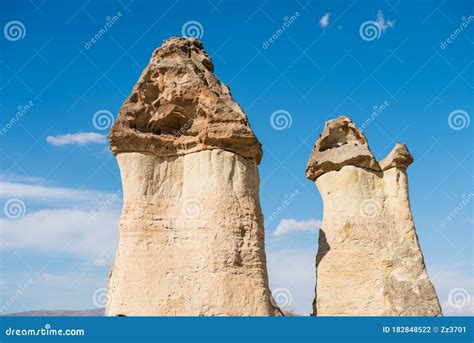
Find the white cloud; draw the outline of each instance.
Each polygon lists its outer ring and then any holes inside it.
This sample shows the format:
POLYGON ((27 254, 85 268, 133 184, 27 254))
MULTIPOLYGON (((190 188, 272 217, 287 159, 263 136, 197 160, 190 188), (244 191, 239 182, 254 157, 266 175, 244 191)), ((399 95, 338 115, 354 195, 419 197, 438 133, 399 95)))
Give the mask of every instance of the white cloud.
POLYGON ((107 198, 111 194, 107 193, 89 190, 84 190, 71 188, 51 187, 35 185, 26 183, 8 182, 0 182, 0 198, 18 198, 24 200, 29 199, 45 201, 59 200, 64 201, 77 201, 100 202, 107 198))
MULTIPOLYGON (((62 252, 86 256, 102 257, 106 261, 110 253, 106 247, 114 247, 120 206, 122 201, 122 193, 120 189, 114 193, 110 193, 79 189, 41 186, 26 183, 0 182, 0 199, 19 199, 23 204, 23 215, 12 218, 7 215, 8 209, 4 211, 6 218, 0 218, 0 250, 24 249, 30 251, 62 252)), ((98 264, 104 263, 98 260, 98 264)))
POLYGON ((112 256, 117 245, 118 233, 118 221, 120 213, 117 209, 107 208, 103 209, 99 208, 87 210, 73 209, 46 209, 28 213, 23 217, 12 220, 0 218, 0 251, 22 249, 29 252, 37 251, 70 254, 79 257, 98 257, 102 260, 112 256))
MULTIPOLYGON (((317 250, 317 245, 313 248, 270 248, 267 252, 267 260, 270 285, 271 289, 280 288, 288 289, 292 297, 292 303, 289 307, 293 308, 301 315, 308 315, 312 310, 311 304, 315 296, 314 288, 316 284, 315 265, 315 257, 317 250)), ((474 274, 471 260, 452 263, 448 266, 428 266, 428 273, 434 285, 445 316, 474 316, 474 274)))
POLYGON ((447 300, 442 303, 443 315, 448 316, 474 316, 474 294, 465 293, 464 296, 462 292, 458 292, 458 297, 465 297, 460 299, 458 303, 451 301, 447 300))
POLYGON ((93 261, 93 265, 99 267, 106 266, 111 264, 111 261, 107 260, 108 259, 104 256, 99 256, 93 261))
POLYGON ((443 310, 443 315, 452 315, 456 316, 467 315, 471 316, 474 315, 474 275, 472 261, 468 260, 451 263, 448 266, 439 266, 441 265, 428 266, 429 275, 434 285, 443 310))
POLYGON ((38 269, 22 268, 7 271, 0 283, 0 311, 6 303, 8 312, 14 312, 37 309, 58 309, 65 308, 76 309, 93 307, 92 295, 98 287, 105 287, 107 282, 107 266, 112 264, 118 241, 118 223, 120 215, 120 205, 122 201, 121 191, 110 193, 79 189, 43 186, 26 183, 11 182, 14 180, 28 180, 12 176, 0 175, 0 198, 18 198, 23 200, 26 205, 24 216, 0 218, 0 258, 13 264, 20 255, 23 263, 17 265, 37 265, 29 261, 37 256, 54 256, 47 258, 48 263, 38 269), (34 283, 19 297, 15 297, 13 302, 9 301, 30 277, 34 279, 34 283), (57 268, 66 268, 67 272, 60 274, 49 274, 53 269, 55 273, 57 268), (52 291, 56 297, 47 297, 52 291), (22 270, 24 275, 18 275, 22 270), (73 270, 79 266, 80 270, 73 270))
POLYGON ((6 272, 1 279, 6 280, 0 292, 0 314, 13 313, 36 310, 67 310, 90 309, 94 308, 93 297, 95 290, 107 286, 107 279, 108 273, 104 272, 97 274, 86 268, 76 269, 71 264, 66 272, 52 272, 43 271, 37 274, 30 271, 26 268, 15 272, 6 272), (29 281, 27 280, 33 280, 31 286, 24 290, 20 296, 16 295, 19 289, 23 288, 29 281))
POLYGON ((380 9, 377 13, 377 17, 376 22, 379 27, 383 32, 387 30, 389 28, 393 28, 395 25, 395 21, 393 20, 385 20, 385 18, 383 13, 380 9))
POLYGON ((329 25, 329 19, 330 13, 326 13, 320 20, 319 22, 320 26, 324 29, 329 25))
POLYGON ((87 144, 96 143, 102 144, 106 143, 106 139, 105 135, 94 132, 77 132, 79 133, 65 134, 66 135, 48 136, 47 138, 47 142, 55 146, 59 146, 72 144, 83 145, 87 144))
POLYGON ((0 181, 16 182, 25 183, 42 183, 46 181, 44 178, 26 175, 19 175, 4 173, 0 172, 0 181))
POLYGON ((307 220, 299 221, 292 219, 282 219, 277 227, 273 233, 274 236, 281 236, 288 235, 299 232, 304 231, 312 231, 316 232, 320 228, 321 222, 320 220, 312 219, 307 220))

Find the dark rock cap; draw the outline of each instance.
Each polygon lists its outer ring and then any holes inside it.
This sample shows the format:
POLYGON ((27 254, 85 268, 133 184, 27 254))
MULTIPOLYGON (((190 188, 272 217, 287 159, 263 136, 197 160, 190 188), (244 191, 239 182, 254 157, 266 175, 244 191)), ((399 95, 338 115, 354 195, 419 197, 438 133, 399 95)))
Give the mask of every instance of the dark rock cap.
POLYGON ((306 168, 306 176, 313 181, 325 173, 331 171, 337 171, 347 165, 351 165, 373 170, 380 171, 380 168, 372 153, 369 148, 367 140, 363 133, 355 126, 351 119, 345 116, 340 116, 339 118, 326 122, 324 129, 320 136, 316 142, 306 168))
POLYGON ((408 149, 405 144, 401 144, 397 142, 395 146, 389 154, 382 160, 381 160, 379 164, 382 170, 386 170, 391 168, 398 167, 396 168, 406 169, 414 160, 408 149))
POLYGON ((175 38, 164 41, 162 46, 155 50, 149 63, 142 73, 131 94, 123 105, 109 135, 111 151, 115 154, 122 152, 146 152, 161 156, 174 156, 204 150, 218 148, 236 153, 245 158, 252 159, 259 163, 262 157, 261 145, 255 136, 243 111, 233 98, 228 87, 220 82, 213 73, 214 67, 201 42, 194 38, 175 38))
POLYGON ((330 171, 338 171, 347 165, 351 165, 375 171, 380 171, 392 168, 398 168, 405 169, 413 162, 413 158, 407 148, 404 144, 397 143, 390 153, 379 163, 378 163, 370 150, 366 137, 354 124, 351 119, 345 116, 340 116, 339 118, 331 120, 326 123, 322 133, 316 142, 306 168, 306 177, 314 181, 320 176, 330 171))

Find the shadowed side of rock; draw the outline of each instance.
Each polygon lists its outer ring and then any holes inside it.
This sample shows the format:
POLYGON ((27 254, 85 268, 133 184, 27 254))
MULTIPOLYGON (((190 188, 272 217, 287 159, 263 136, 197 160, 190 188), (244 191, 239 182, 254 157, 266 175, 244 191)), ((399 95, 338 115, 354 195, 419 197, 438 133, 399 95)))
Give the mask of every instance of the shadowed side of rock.
POLYGON ((129 97, 124 104, 110 134, 111 149, 116 156, 120 169, 124 194, 124 203, 119 225, 120 240, 109 282, 109 296, 106 311, 106 315, 221 316, 269 316, 281 313, 272 305, 268 282, 264 244, 263 219, 259 201, 259 177, 257 165, 262 155, 260 144, 250 128, 246 115, 232 98, 229 89, 214 76, 212 63, 199 41, 194 39, 173 38, 164 42, 162 47, 156 50, 129 97))
POLYGON ((334 316, 372 315, 377 316, 431 316, 442 315, 437 296, 427 273, 415 229, 410 207, 406 169, 413 159, 405 145, 398 144, 379 164, 370 151, 366 138, 347 117, 341 117, 327 123, 315 146, 306 170, 308 178, 314 181, 323 199, 324 215, 320 233, 320 243, 317 255, 317 281, 314 314, 334 316))

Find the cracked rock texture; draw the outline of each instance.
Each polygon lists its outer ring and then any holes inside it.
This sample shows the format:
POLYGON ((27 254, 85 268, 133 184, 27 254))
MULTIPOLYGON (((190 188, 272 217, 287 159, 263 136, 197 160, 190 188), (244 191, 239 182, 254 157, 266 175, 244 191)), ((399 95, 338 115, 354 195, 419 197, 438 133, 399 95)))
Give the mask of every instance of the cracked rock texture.
POLYGON ((327 123, 315 146, 306 169, 307 177, 314 181, 322 197, 324 208, 324 215, 320 231, 319 246, 316 261, 317 283, 313 315, 330 316, 441 316, 441 310, 436 293, 426 271, 410 208, 406 168, 413 160, 405 145, 398 144, 379 165, 370 150, 366 139, 349 118, 343 116, 327 123))
POLYGON ((228 87, 220 82, 213 73, 214 67, 199 39, 173 38, 163 42, 162 46, 154 51, 151 59, 122 108, 109 136, 111 149, 114 154, 121 152, 137 152, 150 153, 161 157, 182 155, 204 150, 217 148, 236 153, 245 158, 254 160, 258 165, 262 157, 261 146, 254 134, 244 112, 233 98, 228 87))
POLYGON ((245 114, 233 99, 228 88, 213 75, 213 65, 198 39, 173 38, 164 42, 162 47, 156 50, 129 97, 124 103, 109 136, 112 151, 116 156, 120 169, 124 194, 124 203, 119 225, 120 239, 109 282, 109 292, 106 314, 132 316, 141 315, 216 316, 223 315, 246 316, 270 316, 282 313, 273 304, 268 284, 264 246, 263 219, 259 202, 259 176, 257 167, 262 155, 261 146, 251 129, 245 114))

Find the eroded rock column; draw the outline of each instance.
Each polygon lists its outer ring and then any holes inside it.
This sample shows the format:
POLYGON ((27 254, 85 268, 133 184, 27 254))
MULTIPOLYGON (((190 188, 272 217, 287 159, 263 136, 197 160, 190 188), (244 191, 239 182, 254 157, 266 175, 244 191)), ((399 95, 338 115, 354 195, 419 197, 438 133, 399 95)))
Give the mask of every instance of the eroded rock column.
POLYGON ((369 148, 365 137, 349 118, 343 116, 327 122, 321 135, 315 145, 306 170, 307 177, 315 183, 322 197, 324 209, 323 221, 320 229, 319 246, 316 260, 317 282, 314 315, 331 316, 361 316, 365 315, 382 316, 425 316, 440 315, 441 311, 437 296, 427 273, 418 241, 410 208, 406 168, 413 160, 405 145, 397 144, 384 160, 378 163, 369 148))
POLYGON ((121 173, 124 195, 124 204, 120 221, 120 240, 109 282, 109 293, 106 315, 140 315, 234 315, 241 316, 256 315, 267 316, 281 313, 272 305, 266 267, 263 220, 259 202, 259 176, 257 167, 262 155, 261 147, 250 127, 247 118, 226 87, 213 74, 213 65, 198 39, 173 38, 164 42, 162 47, 156 50, 129 97, 124 103, 110 134, 111 149, 117 158, 121 173))

